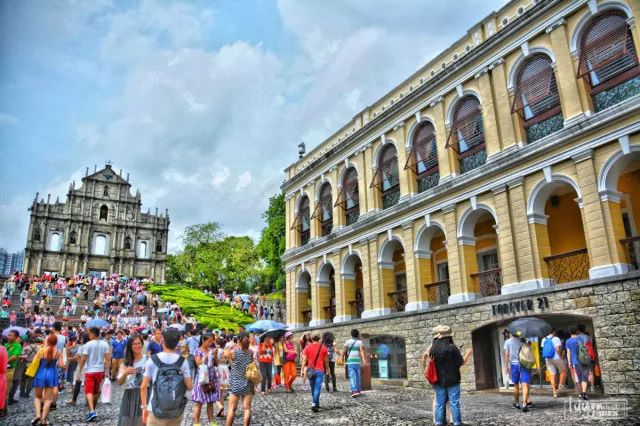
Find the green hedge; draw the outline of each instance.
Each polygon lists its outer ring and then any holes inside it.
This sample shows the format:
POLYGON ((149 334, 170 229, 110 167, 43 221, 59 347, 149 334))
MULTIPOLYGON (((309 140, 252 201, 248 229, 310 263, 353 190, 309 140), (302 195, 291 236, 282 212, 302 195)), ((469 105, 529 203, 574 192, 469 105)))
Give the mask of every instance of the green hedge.
POLYGON ((229 329, 238 330, 238 326, 248 324, 255 321, 250 315, 246 314, 220 302, 210 295, 206 295, 199 290, 190 288, 182 285, 154 285, 149 286, 149 291, 160 296, 165 301, 177 304, 185 315, 192 315, 202 324, 213 329, 218 329, 222 328, 229 329))

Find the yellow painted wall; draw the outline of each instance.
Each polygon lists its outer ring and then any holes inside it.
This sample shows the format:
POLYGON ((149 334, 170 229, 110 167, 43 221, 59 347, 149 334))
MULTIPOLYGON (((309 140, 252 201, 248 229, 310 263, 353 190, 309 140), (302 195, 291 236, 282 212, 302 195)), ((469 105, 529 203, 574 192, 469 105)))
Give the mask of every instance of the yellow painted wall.
POLYGON ((551 205, 551 199, 547 200, 545 207, 545 213, 548 217, 548 233, 551 251, 552 255, 560 254, 574 250, 587 248, 580 210, 577 203, 574 201, 577 196, 575 192, 571 192, 557 197, 559 203, 555 207, 551 205))
POLYGON ((474 237, 484 237, 477 240, 476 245, 476 250, 479 251, 489 248, 496 247, 496 233, 493 227, 495 225, 495 221, 492 218, 478 223, 474 230, 474 237), (486 237, 490 235, 493 237, 486 237))
POLYGON ((638 162, 638 169, 633 171, 628 172, 620 177, 617 190, 622 193, 629 194, 631 200, 631 206, 626 206, 623 200, 621 204, 622 208, 630 208, 634 215, 636 229, 640 234, 640 162, 638 162))

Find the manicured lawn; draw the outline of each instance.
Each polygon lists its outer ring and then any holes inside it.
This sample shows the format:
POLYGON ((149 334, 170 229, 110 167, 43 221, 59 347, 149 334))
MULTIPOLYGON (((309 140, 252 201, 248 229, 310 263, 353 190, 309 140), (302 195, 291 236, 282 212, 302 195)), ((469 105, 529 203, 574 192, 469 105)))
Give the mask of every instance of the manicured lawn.
POLYGON ((210 295, 206 295, 199 290, 190 288, 182 285, 151 285, 148 290, 160 296, 163 301, 168 301, 177 304, 186 315, 193 315, 199 322, 208 327, 214 329, 218 329, 223 328, 237 330, 239 325, 245 325, 254 322, 252 317, 229 306, 221 303, 215 299, 210 295))

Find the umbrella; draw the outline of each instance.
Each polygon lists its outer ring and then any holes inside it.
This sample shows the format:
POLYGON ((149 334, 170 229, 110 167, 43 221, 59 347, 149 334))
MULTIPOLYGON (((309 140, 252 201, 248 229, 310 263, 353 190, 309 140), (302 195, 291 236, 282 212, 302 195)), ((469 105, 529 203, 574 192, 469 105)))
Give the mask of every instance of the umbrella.
POLYGON ((175 328, 181 331, 184 331, 185 327, 184 325, 176 323, 175 323, 168 326, 170 328, 175 328))
POLYGON ((111 273, 111 278, 115 278, 119 277, 119 274, 114 274, 116 273, 112 274, 111 273))
POLYGON ((86 327, 104 327, 110 324, 105 320, 103 319, 90 319, 92 320, 88 320, 86 324, 86 327))
POLYGON ((286 325, 275 321, 269 320, 261 320, 246 326, 246 329, 253 332, 264 331, 276 329, 286 329, 287 327, 286 325))
POLYGON ((170 311, 170 309, 168 308, 161 308, 156 310, 157 313, 165 313, 170 311))
POLYGON ((10 331, 16 331, 18 332, 20 336, 24 336, 28 331, 28 329, 23 327, 15 326, 7 328, 2 332, 2 336, 7 337, 10 331))
POLYGON ((511 334, 519 338, 540 337, 545 336, 550 332, 552 327, 545 320, 535 317, 523 317, 525 318, 520 318, 510 323, 507 328, 511 334))
POLYGON ((261 342, 264 338, 269 337, 270 337, 277 341, 280 337, 284 336, 284 334, 288 332, 287 331, 286 329, 272 329, 265 332, 259 336, 261 342))
POLYGON ((243 294, 239 295, 240 299, 244 302, 248 302, 250 301, 250 297, 246 294, 243 294))

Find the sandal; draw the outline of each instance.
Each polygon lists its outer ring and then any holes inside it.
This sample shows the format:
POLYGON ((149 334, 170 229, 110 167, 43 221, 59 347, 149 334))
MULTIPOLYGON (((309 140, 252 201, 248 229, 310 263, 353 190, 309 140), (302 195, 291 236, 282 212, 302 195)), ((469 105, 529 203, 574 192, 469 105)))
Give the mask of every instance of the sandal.
POLYGON ((33 426, 34 426, 38 425, 41 421, 40 417, 36 417, 32 419, 31 424, 33 426))
POLYGON ((222 418, 225 417, 224 410, 225 409, 221 409, 217 414, 216 417, 222 418))

